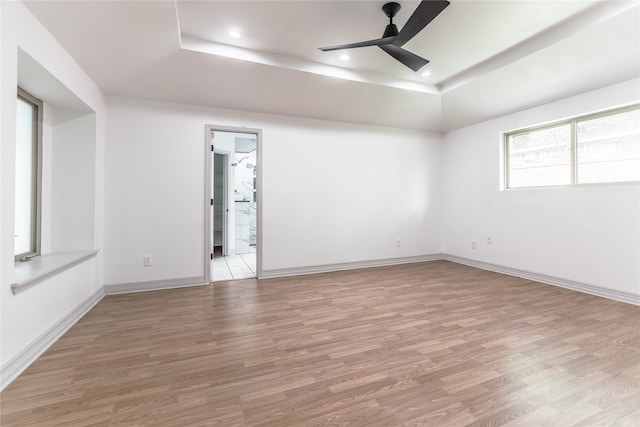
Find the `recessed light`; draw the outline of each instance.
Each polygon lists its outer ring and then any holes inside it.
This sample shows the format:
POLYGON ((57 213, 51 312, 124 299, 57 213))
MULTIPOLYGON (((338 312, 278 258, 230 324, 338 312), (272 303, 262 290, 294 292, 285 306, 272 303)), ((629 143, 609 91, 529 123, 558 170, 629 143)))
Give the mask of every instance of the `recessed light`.
POLYGON ((341 56, 340 54, 340 59, 344 61, 349 60, 349 58, 350 58, 348 54, 342 54, 341 56))
POLYGON ((424 77, 431 75, 431 72, 429 71, 424 71, 422 74, 423 78, 424 77))
POLYGON ((230 36, 234 38, 239 38, 241 37, 241 33, 239 31, 235 30, 231 30, 228 32, 229 36, 230 36))

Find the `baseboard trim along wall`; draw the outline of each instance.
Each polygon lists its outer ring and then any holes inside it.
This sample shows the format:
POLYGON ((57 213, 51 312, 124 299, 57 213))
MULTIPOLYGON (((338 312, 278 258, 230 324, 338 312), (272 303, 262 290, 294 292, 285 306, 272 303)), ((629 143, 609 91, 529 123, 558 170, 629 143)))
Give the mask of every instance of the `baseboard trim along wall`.
POLYGON ((8 385, 28 367, 87 313, 104 297, 104 289, 101 287, 61 319, 54 324, 3 365, 0 375, 0 391, 8 385))
POLYGON ((436 254, 376 260, 331 264, 293 268, 283 269, 264 270, 260 279, 292 276, 314 274, 338 271, 365 268, 388 266, 411 263, 415 263, 439 260, 443 259, 444 254, 438 253, 436 254))
POLYGON ((375 267, 440 260, 445 260, 482 269, 522 278, 546 284, 560 287, 601 297, 640 306, 640 296, 632 293, 604 288, 564 279, 484 262, 452 255, 439 253, 421 256, 343 263, 285 269, 264 270, 261 278, 271 278, 301 275, 324 273, 336 271, 375 267))
POLYGON ((209 281, 202 276, 198 276, 192 277, 150 281, 115 284, 108 284, 104 285, 104 291, 106 295, 151 291, 196 286, 208 285, 209 281))
POLYGON ((453 262, 508 275, 522 278, 546 284, 560 287, 601 297, 613 300, 632 304, 636 305, 640 305, 640 295, 617 290, 608 289, 596 286, 559 278, 498 265, 456 256, 444 254, 442 259, 453 262))

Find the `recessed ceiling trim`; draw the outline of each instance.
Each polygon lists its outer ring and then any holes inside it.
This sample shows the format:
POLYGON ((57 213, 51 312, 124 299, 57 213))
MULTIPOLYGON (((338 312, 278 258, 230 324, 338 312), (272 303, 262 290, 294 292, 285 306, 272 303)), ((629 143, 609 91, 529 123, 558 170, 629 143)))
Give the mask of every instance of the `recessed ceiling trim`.
POLYGON ((439 94, 438 89, 433 85, 397 79, 381 74, 351 70, 344 68, 302 60, 283 55, 243 48, 191 37, 180 34, 180 45, 181 49, 231 58, 271 66, 289 69, 353 81, 390 87, 431 94, 439 94))
POLYGON ((616 1, 604 0, 596 3, 580 12, 517 44, 453 76, 437 85, 439 92, 443 94, 460 87, 484 75, 492 72, 563 40, 583 29, 597 24, 633 8, 639 8, 637 0, 616 1))

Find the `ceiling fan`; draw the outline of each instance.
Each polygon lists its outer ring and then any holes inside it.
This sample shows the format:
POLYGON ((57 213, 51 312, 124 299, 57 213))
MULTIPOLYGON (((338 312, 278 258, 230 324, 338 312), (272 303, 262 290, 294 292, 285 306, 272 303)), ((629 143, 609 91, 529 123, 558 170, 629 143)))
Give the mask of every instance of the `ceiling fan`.
POLYGON ((422 0, 418 6, 402 29, 398 31, 397 26, 393 22, 393 18, 401 8, 400 4, 393 2, 386 3, 382 6, 382 10, 390 20, 381 38, 361 42, 318 48, 323 51, 330 51, 372 46, 377 46, 386 52, 391 56, 412 70, 417 71, 429 62, 429 61, 417 55, 402 48, 402 46, 410 40, 425 27, 451 3, 449 1, 431 0, 422 0))

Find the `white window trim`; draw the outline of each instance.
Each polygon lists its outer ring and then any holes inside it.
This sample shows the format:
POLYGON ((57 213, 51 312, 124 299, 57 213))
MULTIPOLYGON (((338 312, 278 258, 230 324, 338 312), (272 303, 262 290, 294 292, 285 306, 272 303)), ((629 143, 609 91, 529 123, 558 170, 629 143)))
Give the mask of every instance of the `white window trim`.
POLYGON ((34 126, 34 134, 37 139, 34 144, 34 150, 35 154, 34 163, 34 170, 35 174, 32 192, 32 203, 36 210, 32 225, 33 245, 33 251, 13 255, 16 263, 27 261, 35 257, 40 256, 41 250, 42 197, 42 162, 43 140, 43 102, 19 87, 17 89, 17 97, 34 105, 37 111, 37 117, 34 126))
POLYGON ((595 119, 640 109, 640 104, 633 104, 622 107, 619 107, 598 112, 574 117, 520 129, 503 133, 502 143, 503 147, 503 175, 504 185, 503 190, 519 190, 549 188, 560 188, 573 187, 596 186, 627 185, 636 185, 640 184, 640 180, 630 181, 619 181, 588 183, 577 183, 577 176, 578 172, 577 167, 577 122, 595 119), (510 187, 509 166, 509 138, 517 135, 554 127, 562 126, 563 125, 570 125, 571 171, 571 184, 566 184, 518 187, 510 187))

